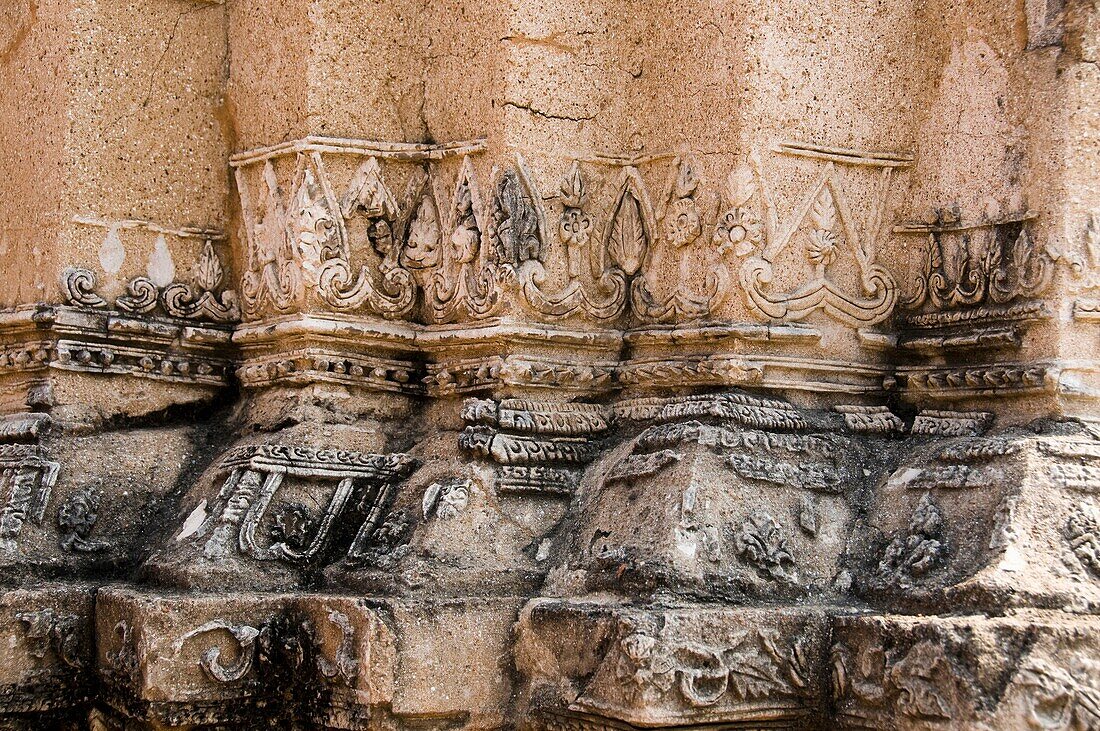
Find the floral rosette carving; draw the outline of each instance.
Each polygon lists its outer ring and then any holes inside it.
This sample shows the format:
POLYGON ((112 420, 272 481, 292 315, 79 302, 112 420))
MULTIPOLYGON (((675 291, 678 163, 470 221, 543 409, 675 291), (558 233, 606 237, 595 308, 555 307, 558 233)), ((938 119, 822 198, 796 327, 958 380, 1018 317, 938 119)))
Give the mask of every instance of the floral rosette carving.
MULTIPOLYGON (((636 171, 625 171, 620 181, 613 217, 607 228, 607 236, 601 244, 597 225, 587 207, 590 192, 579 165, 575 161, 560 184, 558 197, 562 207, 557 229, 558 238, 564 250, 566 282, 555 291, 551 289, 545 250, 542 257, 532 257, 517 264, 521 299, 526 306, 541 316, 553 320, 580 318, 609 322, 621 316, 626 306, 628 277, 641 266, 647 244, 643 210, 645 200, 636 171)), ((545 220, 536 203, 542 199, 520 159, 519 174, 539 221, 545 220)), ((547 225, 539 226, 545 241, 547 225)))
POLYGON ((767 212, 764 244, 760 250, 748 244, 748 237, 737 243, 743 251, 754 253, 741 265, 740 278, 748 305, 757 315, 767 319, 787 321, 800 321, 819 311, 851 326, 869 326, 884 320, 892 312, 897 300, 897 288, 894 279, 885 268, 873 262, 874 242, 880 228, 891 169, 883 166, 869 227, 870 235, 866 241, 861 238, 836 174, 836 164, 830 161, 797 207, 791 221, 780 232, 774 202, 766 187, 761 193, 767 212), (809 269, 808 281, 787 292, 776 291, 774 264, 802 230, 806 232, 803 252, 809 269), (830 270, 843 253, 855 263, 860 289, 858 293, 848 291, 830 276, 830 270))
MULTIPOLYGON (((663 217, 665 238, 669 245, 662 253, 678 259, 678 275, 673 286, 664 295, 657 293, 652 271, 635 280, 632 289, 632 306, 640 320, 652 322, 678 322, 702 319, 712 315, 727 300, 730 289, 730 274, 725 261, 727 255, 737 247, 733 242, 742 243, 752 235, 739 221, 747 225, 750 213, 746 207, 753 196, 752 180, 745 181, 731 174, 724 195, 728 208, 717 216, 711 241, 719 255, 717 261, 708 256, 704 269, 702 293, 692 289, 691 284, 697 275, 704 224, 704 206, 698 199, 699 181, 690 160, 681 160, 678 165, 675 179, 663 217)), ((654 260, 646 269, 657 270, 654 260)))

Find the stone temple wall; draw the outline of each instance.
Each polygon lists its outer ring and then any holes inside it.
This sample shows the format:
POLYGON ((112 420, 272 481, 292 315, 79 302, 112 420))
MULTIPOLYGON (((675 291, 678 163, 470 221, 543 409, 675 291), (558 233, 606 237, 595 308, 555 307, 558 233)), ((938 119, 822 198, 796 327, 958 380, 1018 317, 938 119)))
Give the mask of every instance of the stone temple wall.
POLYGON ((481 0, 3 0, 0 10, 0 730, 85 731, 806 729, 1100 731, 1100 7, 1095 0, 481 0))

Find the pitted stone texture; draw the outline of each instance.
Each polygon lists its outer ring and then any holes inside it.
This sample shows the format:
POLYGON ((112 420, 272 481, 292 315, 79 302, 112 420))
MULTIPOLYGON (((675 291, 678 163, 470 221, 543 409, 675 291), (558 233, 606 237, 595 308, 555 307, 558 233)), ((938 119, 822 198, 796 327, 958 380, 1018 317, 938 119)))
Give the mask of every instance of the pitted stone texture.
POLYGON ((0 462, 4 467, 0 528, 4 543, 0 560, 8 577, 42 577, 64 572, 71 577, 95 577, 118 567, 132 566, 147 552, 150 535, 145 526, 160 519, 161 512, 175 505, 177 485, 203 464, 204 427, 193 425, 74 434, 55 420, 34 443, 0 445, 0 462))
POLYGON ((0 593, 0 631, 3 637, 0 658, 0 727, 32 728, 34 724, 57 724, 58 728, 70 728, 63 724, 87 714, 87 707, 95 694, 93 652, 94 647, 93 612, 95 589, 90 586, 56 584, 24 589, 8 589, 0 593))
POLYGON ((694 605, 632 606, 596 601, 537 600, 525 607, 519 624, 518 665, 524 679, 521 710, 526 728, 683 727, 717 724, 733 728, 804 728, 819 718, 823 697, 820 669, 828 638, 828 616, 820 609, 782 608, 728 608, 694 605))
POLYGON ((1043 612, 1023 612, 1005 617, 911 617, 893 616, 841 617, 836 621, 831 652, 837 720, 841 728, 866 729, 1006 729, 1091 729, 1100 724, 1097 702, 1100 679, 1096 662, 1098 636, 1091 618, 1043 612))

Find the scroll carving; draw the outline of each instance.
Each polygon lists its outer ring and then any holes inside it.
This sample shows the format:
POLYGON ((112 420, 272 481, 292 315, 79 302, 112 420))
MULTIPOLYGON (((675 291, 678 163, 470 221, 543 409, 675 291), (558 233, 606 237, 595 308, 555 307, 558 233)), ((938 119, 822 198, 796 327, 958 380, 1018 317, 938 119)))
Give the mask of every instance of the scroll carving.
POLYGON ((96 293, 97 279, 94 273, 87 269, 70 267, 62 274, 62 289, 66 303, 76 307, 107 310, 114 307, 117 311, 132 315, 156 315, 185 320, 231 325, 240 319, 240 311, 235 291, 224 288, 225 272, 211 240, 206 240, 201 253, 191 273, 191 282, 172 281, 162 288, 147 276, 136 277, 127 283, 125 293, 117 297, 113 303, 96 293))
POLYGON ((679 160, 676 176, 661 216, 664 247, 655 247, 648 260, 645 275, 636 278, 632 284, 631 301, 634 314, 644 322, 683 322, 702 319, 715 313, 726 300, 731 290, 731 279, 726 260, 727 253, 760 232, 740 207, 750 199, 753 191, 735 187, 739 184, 731 174, 725 193, 728 210, 720 216, 710 240, 704 234, 704 227, 708 221, 705 201, 700 200, 700 183, 690 160, 679 160), (655 262, 660 253, 678 259, 678 274, 675 278, 675 286, 662 296, 651 281, 655 262), (694 278, 692 268, 700 262, 711 258, 693 256, 696 249, 712 245, 717 257, 709 261, 704 276, 703 293, 693 292, 687 287, 694 278))
MULTIPOLYGON (((699 631, 687 617, 653 615, 624 620, 590 681, 567 711, 595 723, 627 720, 648 725, 662 722, 666 727, 726 723, 747 724, 760 719, 800 713, 799 706, 814 684, 813 673, 814 640, 793 627, 778 628, 734 629, 717 620, 705 631, 699 631)), ((693 621, 705 621, 704 615, 693 621)))
POLYGON ((94 292, 97 286, 97 280, 93 272, 87 269, 71 267, 63 271, 61 287, 66 301, 74 305, 93 308, 104 308, 108 306, 108 302, 94 292))
POLYGON ((938 310, 1009 305, 1015 301, 1040 296, 1051 282, 1055 259, 1032 241, 1026 222, 1035 215, 1028 212, 1000 216, 994 213, 979 221, 963 221, 958 210, 938 211, 934 224, 904 224, 894 229, 903 233, 928 232, 928 249, 924 269, 916 279, 914 294, 903 303, 907 310, 918 310, 926 304, 938 310), (950 249, 946 241, 953 238, 950 249))
POLYGON ((328 543, 334 528, 358 492, 361 500, 370 500, 373 494, 376 507, 369 510, 351 550, 356 550, 375 528, 384 508, 384 498, 393 483, 401 480, 413 470, 416 464, 412 458, 404 454, 379 455, 312 449, 280 445, 264 445, 233 449, 222 459, 222 470, 228 473, 210 517, 196 535, 196 540, 210 533, 202 551, 208 559, 217 560, 235 553, 262 561, 279 560, 294 563, 306 562, 318 555, 328 543), (330 496, 318 515, 313 515, 298 503, 286 503, 270 515, 274 501, 288 477, 336 484, 329 489, 330 496), (260 538, 262 532, 268 532, 273 540, 265 547, 260 538))
MULTIPOLYGON (((615 212, 602 241, 595 221, 588 210, 589 188, 579 165, 575 161, 560 184, 559 197, 562 207, 557 233, 564 250, 566 279, 564 287, 550 291, 545 258, 533 257, 520 263, 518 272, 521 294, 526 305, 539 314, 550 319, 564 319, 577 316, 593 318, 598 321, 613 321, 622 314, 627 302, 628 277, 636 271, 648 244, 644 206, 649 204, 639 175, 633 169, 626 169, 621 174, 615 212), (628 274, 620 265, 636 265, 628 274)), ((517 180, 526 181, 531 201, 537 206, 541 200, 521 161, 517 180)))
POLYGON ((412 318, 419 303, 426 322, 439 323, 465 318, 480 319, 496 313, 502 304, 502 291, 511 280, 511 265, 499 259, 500 249, 489 245, 476 174, 468 152, 478 152, 478 145, 466 146, 451 198, 443 195, 436 161, 453 153, 449 147, 438 153, 417 148, 404 153, 384 147, 362 150, 363 160, 339 195, 335 177, 326 169, 325 154, 332 146, 308 141, 293 151, 238 155, 233 162, 242 203, 248 253, 241 289, 247 318, 308 307, 315 300, 336 311, 364 313, 389 318, 412 318), (383 160, 415 166, 400 201, 387 182, 383 160), (287 192, 281 187, 278 170, 284 158, 293 159, 295 170, 287 192), (259 196, 254 198, 251 185, 260 177, 259 196), (365 259, 356 270, 353 259, 365 259))
MULTIPOLYGON (((827 161, 817 179, 801 200, 786 225, 780 228, 775 202, 767 185, 760 185, 759 194, 765 210, 764 241, 760 250, 751 249, 747 242, 738 246, 749 255, 741 266, 740 281, 750 307, 763 319, 799 321, 819 310, 840 321, 853 326, 869 326, 884 320, 892 311, 897 299, 897 287, 893 278, 874 258, 881 231, 892 170, 905 164, 890 156, 854 151, 834 151, 824 156, 827 161), (837 163, 880 168, 880 172, 869 224, 862 237, 837 172, 837 163), (800 233, 804 233, 802 252, 809 268, 808 278, 790 291, 776 291, 774 264, 800 233), (849 292, 829 275, 831 268, 842 255, 850 257, 855 265, 858 278, 858 293, 849 292)), ((819 150, 807 145, 782 145, 777 149, 788 154, 822 157, 819 150)), ((758 157, 754 162, 755 174, 762 183, 765 179, 758 157)))
MULTIPOLYGON (((818 181, 782 231, 759 157, 754 155, 753 171, 739 170, 729 175, 722 195, 708 193, 689 155, 673 161, 667 193, 654 206, 640 167, 663 158, 627 159, 600 157, 573 161, 553 197, 544 196, 522 157, 492 173, 487 197, 483 200, 471 154, 482 148, 474 143, 456 150, 364 142, 339 148, 342 154, 361 154, 364 160, 345 187, 325 169, 325 158, 337 147, 317 137, 234 157, 248 252, 241 290, 248 319, 310 307, 314 301, 334 310, 437 323, 476 321, 519 307, 540 320, 616 324, 629 313, 640 323, 668 324, 698 321, 715 316, 733 290, 732 259, 741 257, 741 280, 750 308, 763 320, 799 321, 820 310, 850 325, 876 324, 890 313, 897 295, 892 277, 873 260, 892 168, 909 164, 901 158, 849 150, 830 155, 818 181), (860 237, 836 172, 836 164, 882 168, 866 237, 860 237), (787 292, 774 289, 772 267, 794 238, 805 233, 808 279, 787 292), (857 293, 833 276, 832 268, 842 257, 851 258, 857 268, 857 293), (412 167, 404 195, 399 198, 386 183, 390 166, 412 167), (462 154, 451 195, 446 195, 443 160, 462 154), (284 192, 279 171, 293 160, 296 171, 284 192), (587 165, 609 165, 616 169, 601 180, 587 165), (366 260, 355 271, 351 258, 366 260)), ((786 145, 779 152, 801 155, 805 150, 786 145)))
POLYGON ((204 624, 188 633, 178 640, 175 647, 176 653, 180 652, 187 641, 194 638, 205 637, 215 633, 229 635, 236 645, 236 659, 228 664, 222 664, 222 649, 216 645, 209 647, 202 652, 199 663, 204 673, 216 682, 228 684, 240 682, 252 672, 257 660, 259 648, 260 629, 246 624, 239 625, 221 620, 214 620, 204 624))

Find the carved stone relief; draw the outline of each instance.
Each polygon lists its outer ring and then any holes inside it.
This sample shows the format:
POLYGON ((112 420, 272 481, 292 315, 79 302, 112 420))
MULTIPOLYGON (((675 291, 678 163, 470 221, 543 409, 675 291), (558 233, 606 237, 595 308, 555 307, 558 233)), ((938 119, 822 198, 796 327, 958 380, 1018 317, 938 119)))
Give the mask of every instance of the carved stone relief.
POLYGON ((483 149, 483 142, 463 143, 437 148, 366 143, 337 147, 309 137, 296 147, 263 149, 237 155, 232 162, 244 215, 242 238, 246 245, 246 262, 241 285, 244 314, 249 319, 311 306, 313 296, 327 308, 341 312, 361 312, 386 318, 407 318, 418 305, 426 322, 448 322, 458 318, 484 318, 498 311, 508 270, 483 239, 488 222, 471 157, 483 149), (326 167, 326 154, 353 155, 363 160, 342 189, 326 167), (447 157, 462 157, 452 193, 446 194, 437 162, 447 157), (383 163, 412 169, 401 198, 390 188, 383 163))
MULTIPOLYGON (((189 281, 175 281, 175 268, 168 265, 168 272, 160 273, 154 260, 150 265, 150 274, 131 279, 126 285, 126 291, 111 303, 97 292, 98 278, 92 270, 80 267, 70 267, 62 273, 61 286, 64 302, 75 307, 98 309, 112 309, 132 315, 157 315, 166 317, 231 325, 241 318, 235 290, 225 288, 228 278, 225 267, 214 248, 213 239, 225 239, 218 232, 207 232, 215 237, 205 239, 201 252, 190 274, 189 281)), ((110 228, 104 247, 109 253, 101 252, 101 264, 111 275, 118 271, 110 262, 111 241, 118 241, 116 228, 110 228)), ((176 233, 190 237, 197 234, 185 231, 176 233)))
POLYGON ((957 211, 940 211, 934 224, 904 224, 894 229, 900 233, 929 233, 926 268, 916 281, 915 293, 904 302, 907 309, 918 310, 927 304, 938 311, 980 307, 998 308, 1018 300, 1042 296, 1051 281, 1055 261, 1047 251, 1036 246, 1027 230, 1027 222, 1036 216, 1030 212, 989 216, 979 221, 963 221, 957 211), (949 251, 943 239, 953 240, 949 251))
POLYGON ((887 546, 878 568, 878 577, 902 587, 911 586, 913 581, 920 579, 941 564, 948 549, 943 534, 943 518, 939 509, 929 493, 924 493, 911 516, 907 532, 893 539, 887 546))
POLYGON ((234 448, 222 458, 218 471, 225 476, 223 485, 199 526, 179 539, 202 545, 201 555, 210 561, 233 556, 248 557, 259 561, 308 562, 326 549, 334 529, 354 506, 363 517, 348 552, 352 559, 364 551, 387 506, 387 495, 395 483, 409 474, 416 466, 415 459, 403 454, 382 455, 278 445, 259 445, 234 448), (312 500, 327 492, 327 503, 310 509, 292 499, 275 505, 289 483, 294 478, 328 485, 323 491, 311 491, 312 500))
MULTIPOLYGON (((560 641, 548 634, 557 626, 565 641, 593 632, 601 640, 581 691, 564 697, 564 707, 543 706, 539 718, 550 727, 578 728, 657 725, 748 724, 774 719, 798 723, 807 713, 806 699, 818 683, 813 676, 814 657, 821 650, 813 616, 788 617, 759 626, 728 624, 728 619, 704 608, 658 611, 611 607, 587 613, 584 607, 557 602, 543 605, 542 612, 522 620, 525 647, 544 641, 552 646, 560 641)), ((745 610, 744 620, 762 619, 752 610, 745 610)), ((529 681, 536 689, 540 679, 536 672, 529 681)), ((533 701, 549 694, 532 693, 533 701)))
POLYGON ((46 458, 38 447, 31 445, 0 445, 0 484, 6 497, 4 505, 0 510, 0 552, 12 554, 18 550, 19 536, 27 522, 39 524, 43 521, 53 488, 61 468, 60 464, 46 458))
MULTIPOLYGON (((798 322, 818 310, 852 326, 873 325, 885 319, 892 311, 897 299, 897 286, 892 276, 875 261, 875 251, 881 236, 892 170, 908 166, 912 156, 824 147, 800 143, 784 143, 777 146, 777 152, 823 162, 820 175, 796 207, 793 215, 781 228, 775 202, 767 185, 760 184, 758 193, 763 203, 765 236, 760 250, 745 259, 740 272, 741 283, 750 304, 763 318, 798 322), (861 235, 840 181, 837 165, 877 168, 879 172, 877 194, 866 231, 861 235), (803 246, 808 269, 807 275, 793 290, 783 293, 773 291, 771 285, 775 277, 774 264, 800 233, 806 237, 803 246), (826 274, 842 255, 850 256, 854 261, 858 275, 858 290, 847 292, 826 274)), ((755 159, 756 176, 764 178, 761 161, 755 159)))
POLYGON ((1091 500, 1080 503, 1074 508, 1066 522, 1064 530, 1066 538, 1074 555, 1088 572, 1096 578, 1100 578, 1100 510, 1091 500))
POLYGON ((291 144, 236 155, 233 162, 244 214, 245 269, 241 289, 248 319, 324 304, 327 309, 434 323, 479 320, 515 308, 538 321, 617 324, 628 312, 640 323, 684 323, 715 316, 734 288, 734 259, 742 259, 740 278, 750 309, 764 321, 800 321, 819 309, 851 326, 880 323, 892 311, 897 295, 893 278, 875 260, 892 169, 908 166, 909 156, 783 143, 776 152, 823 162, 822 174, 782 230, 759 155, 754 157, 753 170, 730 173, 722 194, 708 192, 691 157, 597 158, 574 161, 553 196, 544 196, 522 157, 493 170, 483 195, 474 163, 484 144, 475 141, 436 147, 310 138, 291 144), (859 235, 836 165, 882 170, 865 235, 859 235), (789 294, 771 293, 772 265, 796 235, 806 235, 807 275, 789 294), (824 273, 845 257, 859 269, 854 293, 824 273), (642 173, 656 166, 668 168, 667 193, 653 197, 642 173), (351 155, 363 160, 351 178, 332 174, 325 159, 351 155), (693 266, 710 261, 702 286, 694 285, 693 266), (393 192, 388 179, 407 179, 404 195, 393 192), (456 181, 449 194, 444 181, 449 174, 456 181), (353 272, 352 257, 366 261, 353 272))
POLYGON ((1093 413, 1100 390, 1100 210, 1096 198, 1096 9, 1082 1, 832 4, 553 4, 251 3, 49 3, 15 1, 0 11, 1 145, 0 251, 7 303, 0 329, 0 730, 219 731, 251 729, 424 731, 709 729, 1100 730, 1100 424, 1093 413), (120 217, 131 214, 217 223, 219 230, 120 217))
POLYGON ((518 494, 531 493, 568 496, 572 492, 580 478, 578 470, 597 456, 599 448, 598 437, 609 428, 608 416, 600 406, 588 404, 542 402, 507 399, 501 401, 470 399, 463 403, 462 416, 468 425, 460 437, 459 444, 467 452, 497 465, 497 490, 502 493, 518 494))

